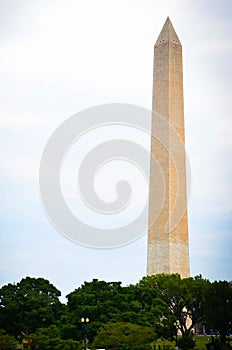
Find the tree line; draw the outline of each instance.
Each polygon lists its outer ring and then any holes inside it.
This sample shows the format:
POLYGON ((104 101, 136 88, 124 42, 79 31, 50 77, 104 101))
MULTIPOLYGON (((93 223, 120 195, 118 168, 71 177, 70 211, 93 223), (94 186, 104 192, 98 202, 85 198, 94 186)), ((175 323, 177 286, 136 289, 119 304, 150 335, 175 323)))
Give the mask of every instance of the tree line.
POLYGON ((12 349, 22 343, 24 348, 47 350, 71 350, 83 348, 84 339, 91 344, 91 348, 147 350, 160 338, 171 340, 175 339, 180 348, 184 348, 183 339, 188 343, 188 348, 194 347, 194 343, 191 337, 193 328, 202 333, 212 333, 220 335, 222 343, 226 344, 226 337, 232 333, 232 281, 216 281, 212 282, 199 276, 182 279, 178 274, 167 275, 161 274, 142 278, 137 284, 122 286, 122 282, 108 282, 95 279, 91 282, 87 282, 67 295, 67 304, 60 303, 61 292, 46 279, 26 277, 16 284, 7 284, 0 289, 0 349, 12 349), (182 339, 176 336, 182 333, 182 339))

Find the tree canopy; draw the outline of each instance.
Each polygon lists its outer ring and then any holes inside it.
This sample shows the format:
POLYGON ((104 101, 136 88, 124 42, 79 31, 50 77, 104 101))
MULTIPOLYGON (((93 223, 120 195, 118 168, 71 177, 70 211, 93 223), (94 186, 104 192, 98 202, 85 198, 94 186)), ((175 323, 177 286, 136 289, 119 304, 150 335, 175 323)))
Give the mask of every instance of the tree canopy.
POLYGON ((216 281, 211 284, 208 287, 206 294, 204 308, 205 321, 211 328, 217 330, 224 340, 227 335, 232 334, 232 283, 225 281, 216 281))
POLYGON ((119 322, 115 323, 108 323, 103 326, 98 333, 94 339, 94 347, 103 349, 102 348, 122 350, 132 349, 137 350, 143 350, 150 349, 150 344, 154 338, 154 334, 151 329, 151 328, 138 325, 126 322, 119 322))
POLYGON ((167 275, 163 274, 144 277, 140 282, 140 285, 150 290, 154 289, 156 296, 162 300, 167 305, 169 310, 174 317, 176 328, 183 334, 187 335, 196 324, 203 320, 203 308, 206 290, 209 285, 209 281, 202 279, 200 275, 194 278, 190 277, 182 280, 178 274, 167 275))
POLYGON ((34 332, 38 328, 43 327, 47 327, 52 324, 56 323, 57 318, 58 318, 62 308, 62 305, 59 300, 61 292, 48 281, 42 278, 36 278, 26 277, 16 284, 10 284, 3 286, 0 290, 0 327, 6 330, 9 334, 18 335, 24 333, 34 332))
POLYGON ((61 292, 46 279, 26 277, 19 282, 3 286, 0 290, 0 325, 4 346, 15 341, 19 342, 29 336, 38 349, 65 349, 69 350, 83 347, 84 332, 88 332, 85 339, 99 347, 112 348, 124 349, 128 348, 138 350, 143 342, 148 348, 150 343, 160 338, 174 340, 179 330, 185 338, 180 344, 191 344, 190 334, 195 325, 201 324, 220 334, 224 340, 226 336, 232 332, 232 282, 222 281, 211 282, 199 276, 181 279, 178 274, 169 275, 161 274, 142 278, 136 285, 122 286, 121 282, 107 282, 94 279, 90 282, 86 282, 67 295, 67 304, 62 304, 59 299, 61 292), (86 325, 81 322, 82 318, 88 318, 90 322, 86 325), (131 338, 135 340, 133 344, 131 338))

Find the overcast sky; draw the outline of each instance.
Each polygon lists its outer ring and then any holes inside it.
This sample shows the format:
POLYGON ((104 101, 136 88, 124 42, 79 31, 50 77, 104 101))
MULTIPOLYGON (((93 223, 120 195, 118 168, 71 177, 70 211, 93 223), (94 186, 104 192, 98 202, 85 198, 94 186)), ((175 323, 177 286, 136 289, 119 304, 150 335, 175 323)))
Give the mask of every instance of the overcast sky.
POLYGON ((124 284, 135 283, 146 274, 146 236, 129 245, 117 249, 97 250, 79 246, 62 237, 51 225, 42 209, 38 189, 38 179, 40 159, 47 140, 54 130, 71 115, 91 106, 112 102, 133 104, 150 109, 152 96, 153 46, 167 17, 170 17, 183 46, 186 146, 191 166, 191 194, 189 202, 189 231, 191 275, 201 274, 208 279, 232 279, 232 183, 232 136, 232 100, 231 96, 232 86, 232 0, 189 0, 185 1, 165 0, 97 0, 50 0, 32 1, 0 0, 0 37, 1 53, 0 57, 1 169, 1 240, 0 285, 18 281, 24 276, 46 277, 65 295, 86 281, 96 278, 115 281, 120 280, 124 284))

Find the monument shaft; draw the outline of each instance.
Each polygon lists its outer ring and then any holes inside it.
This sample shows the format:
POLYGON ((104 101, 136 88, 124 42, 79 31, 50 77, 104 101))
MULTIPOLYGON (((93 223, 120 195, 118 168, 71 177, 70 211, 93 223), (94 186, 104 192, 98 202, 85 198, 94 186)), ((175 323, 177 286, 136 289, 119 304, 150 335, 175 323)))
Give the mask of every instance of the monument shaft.
MULTIPOLYGON (((152 137, 151 144, 151 158, 154 157, 158 162, 162 171, 164 181, 166 190, 162 209, 158 218, 153 224, 152 219, 152 213, 157 210, 160 199, 155 189, 157 174, 151 167, 150 175, 149 206, 148 254, 147 267, 147 274, 150 275, 161 273, 178 273, 183 277, 189 277, 189 259, 188 236, 188 227, 186 189, 186 167, 184 147, 177 150, 169 129, 161 128, 159 131, 159 125, 156 125, 155 118, 152 119, 152 128, 153 134, 164 136, 169 147, 169 152, 156 137, 152 137), (174 228, 168 229, 167 224, 174 206, 175 206, 177 211, 184 207, 185 209, 181 219, 174 228), (178 159, 179 166, 177 168, 172 156, 173 151, 178 159), (177 203, 177 190, 180 193, 177 203)), ((154 47, 153 96, 153 101, 152 110, 160 115, 168 121, 172 126, 183 143, 185 142, 184 129, 184 112, 183 89, 182 54, 182 46, 169 18, 168 17, 154 47)), ((175 212, 172 219, 175 220, 175 212)))

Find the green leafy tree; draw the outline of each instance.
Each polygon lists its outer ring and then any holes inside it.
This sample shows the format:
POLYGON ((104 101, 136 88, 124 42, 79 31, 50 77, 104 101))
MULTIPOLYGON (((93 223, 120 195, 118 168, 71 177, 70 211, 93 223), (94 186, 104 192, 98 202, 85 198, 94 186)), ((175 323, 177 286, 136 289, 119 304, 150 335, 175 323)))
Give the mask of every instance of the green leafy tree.
POLYGON ((129 323, 119 322, 121 323, 109 323, 105 325, 101 328, 96 336, 95 336, 93 345, 97 348, 102 348, 124 350, 130 349, 133 350, 144 350, 151 349, 151 343, 154 339, 154 334, 151 328, 141 326, 129 323))
POLYGON ((232 333, 232 282, 224 281, 215 281, 208 286, 206 293, 205 303, 204 310, 205 320, 208 326, 209 326, 216 331, 220 332, 222 342, 226 342, 226 336, 232 333))
MULTIPOLYGON (((66 324, 68 328, 72 323, 76 328, 75 339, 83 339, 83 333, 82 326, 80 321, 82 317, 91 319, 87 329, 87 338, 92 341, 100 327, 107 323, 113 323, 124 322, 131 323, 143 326, 151 327, 159 337, 172 338, 176 331, 174 324, 175 319, 168 306, 160 297, 157 297, 157 292, 153 287, 141 284, 134 285, 130 285, 126 287, 122 287, 120 282, 111 282, 99 281, 95 279, 91 282, 86 283, 67 296, 68 300, 68 308, 69 320, 66 324)), ((64 328, 64 324, 60 327, 64 328)))
POLYGON ((77 329, 76 325, 72 323, 72 318, 70 317, 71 315, 65 310, 57 322, 57 326, 59 327, 62 339, 72 339, 77 340, 78 338, 77 333, 77 329))
POLYGON ((70 322, 77 328, 77 339, 83 339, 83 333, 81 321, 82 317, 91 319, 87 329, 87 337, 91 342, 98 330, 103 324, 110 322, 142 322, 140 313, 142 309, 142 305, 134 298, 134 286, 124 287, 121 286, 121 282, 106 282, 95 279, 91 282, 85 282, 82 286, 71 293, 67 297, 68 301, 67 305, 69 314, 71 315, 70 322))
POLYGON ((153 328, 158 338, 163 338, 167 339, 172 340, 176 333, 175 321, 175 317, 170 310, 168 305, 163 299, 158 296, 158 290, 153 283, 153 279, 144 277, 137 285, 136 299, 140 301, 142 305, 142 313, 139 315, 143 321, 142 325, 143 324, 153 328))
POLYGON ((140 285, 147 288, 154 289, 156 296, 165 302, 174 317, 175 327, 181 331, 182 335, 189 335, 192 328, 203 319, 204 292, 206 289, 209 282, 198 276, 194 278, 189 278, 181 279, 178 274, 166 275, 168 274, 161 274, 144 277, 140 283, 140 285))
POLYGON ((64 340, 61 338, 60 331, 58 327, 54 325, 50 325, 52 326, 45 328, 36 329, 38 330, 34 334, 30 334, 30 338, 32 339, 32 345, 34 349, 41 350, 75 350, 79 349, 79 344, 75 341, 71 339, 64 340))
POLYGON ((15 335, 25 334, 29 332, 33 332, 40 327, 46 327, 56 322, 57 319, 62 310, 62 305, 59 300, 60 292, 48 281, 42 278, 34 278, 26 277, 16 284, 9 284, 0 288, 0 327, 5 329, 9 333, 15 335))
POLYGON ((8 334, 2 329, 0 329, 0 350, 8 350, 17 349, 17 343, 16 339, 12 336, 8 334))

